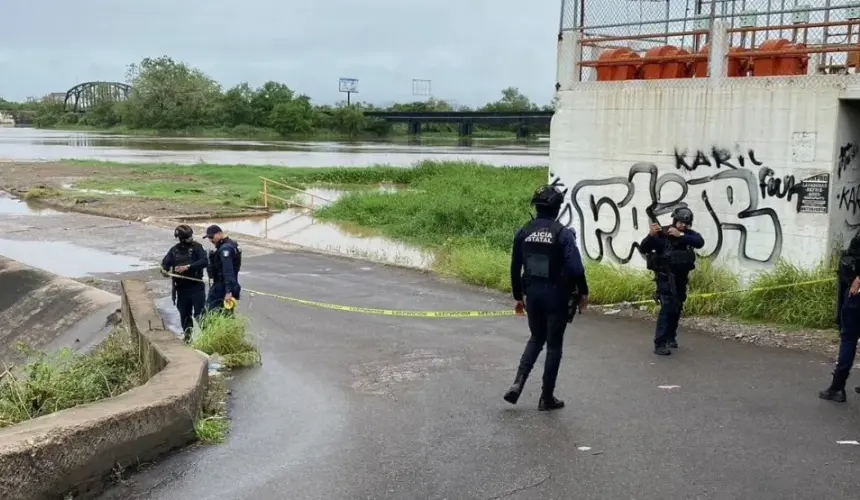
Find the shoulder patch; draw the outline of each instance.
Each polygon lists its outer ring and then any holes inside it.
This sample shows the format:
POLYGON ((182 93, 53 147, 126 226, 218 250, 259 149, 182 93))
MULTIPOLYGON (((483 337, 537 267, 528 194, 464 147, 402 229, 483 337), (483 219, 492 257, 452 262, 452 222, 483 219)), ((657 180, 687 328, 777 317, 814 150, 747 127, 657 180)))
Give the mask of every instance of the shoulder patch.
POLYGON ((223 250, 222 255, 225 257, 229 257, 230 253, 229 250, 223 250))

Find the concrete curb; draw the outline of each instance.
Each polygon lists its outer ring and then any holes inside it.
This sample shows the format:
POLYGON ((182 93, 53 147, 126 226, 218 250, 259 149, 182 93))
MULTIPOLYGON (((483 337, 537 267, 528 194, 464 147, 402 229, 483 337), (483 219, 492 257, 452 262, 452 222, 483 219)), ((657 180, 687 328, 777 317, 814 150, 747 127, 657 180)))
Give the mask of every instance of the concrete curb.
POLYGON ((27 500, 57 498, 72 492, 75 498, 91 498, 100 493, 112 471, 151 460, 167 452, 185 445, 195 439, 194 423, 200 409, 208 378, 207 362, 199 354, 183 346, 165 326, 152 300, 147 296, 145 282, 138 280, 122 280, 122 307, 123 319, 134 341, 139 347, 146 383, 121 395, 94 403, 64 410, 0 430, 0 498, 7 500, 27 500))

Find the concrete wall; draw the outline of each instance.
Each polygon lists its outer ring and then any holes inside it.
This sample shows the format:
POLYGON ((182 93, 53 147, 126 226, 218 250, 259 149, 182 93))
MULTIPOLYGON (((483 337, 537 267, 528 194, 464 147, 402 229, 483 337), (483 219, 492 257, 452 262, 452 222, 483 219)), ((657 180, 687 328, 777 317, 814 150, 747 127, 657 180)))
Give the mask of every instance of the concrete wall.
POLYGON ((0 257, 0 343, 0 361, 13 362, 21 361, 21 357, 16 349, 16 343, 21 342, 36 348, 50 346, 54 348, 65 347, 77 348, 91 346, 93 342, 104 338, 104 324, 107 315, 119 306, 121 298, 110 293, 4 258, 0 257), (92 327, 87 331, 75 331, 75 326, 91 317, 94 321, 85 321, 92 327))
MULTIPOLYGON (((848 231, 843 212, 854 214, 855 203, 848 203, 848 211, 839 208, 843 186, 860 183, 860 174, 851 160, 860 141, 860 109, 839 100, 850 96, 857 77, 817 77, 751 78, 571 83, 571 89, 559 92, 559 106, 551 124, 550 180, 567 188, 566 204, 559 219, 577 230, 580 248, 592 259, 644 267, 644 261, 635 249, 648 230, 649 212, 668 225, 672 208, 685 204, 695 212, 695 229, 702 233, 707 243, 703 250, 746 278, 782 258, 809 267, 828 255, 832 243, 848 231)), ((859 213, 851 222, 860 223, 859 213)))
POLYGON ((207 380, 207 362, 194 351, 186 347, 165 329, 152 301, 147 295, 145 283, 137 280, 123 280, 123 317, 140 349, 148 381, 143 385, 113 398, 58 412, 0 430, 0 498, 7 500, 59 499, 64 493, 72 493, 77 498, 91 498, 100 492, 104 480, 117 466, 123 468, 152 459, 170 450, 184 445, 194 439, 193 423, 200 408, 207 380))

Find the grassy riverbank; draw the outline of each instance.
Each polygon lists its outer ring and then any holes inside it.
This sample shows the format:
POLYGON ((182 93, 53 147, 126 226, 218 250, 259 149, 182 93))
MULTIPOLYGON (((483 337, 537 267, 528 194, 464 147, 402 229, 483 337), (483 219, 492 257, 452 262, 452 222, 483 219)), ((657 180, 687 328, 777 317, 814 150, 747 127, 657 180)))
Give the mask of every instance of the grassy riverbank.
MULTIPOLYGON (((515 229, 528 221, 531 210, 528 201, 534 187, 546 181, 546 167, 520 168, 501 168, 465 163, 423 163, 414 168, 387 167, 357 168, 299 168, 199 165, 131 165, 84 162, 68 162, 74 165, 99 167, 99 175, 75 183, 77 187, 102 190, 125 189, 143 197, 236 206, 261 204, 259 176, 301 187, 323 184, 345 187, 366 187, 384 183, 402 186, 396 193, 366 189, 347 194, 331 205, 317 211, 318 218, 348 222, 376 230, 380 234, 432 251, 436 256, 436 271, 470 283, 509 292, 509 252, 515 229)), ((697 270, 693 273, 686 310, 687 314, 718 315, 744 320, 814 328, 831 328, 835 307, 834 284, 829 283, 699 298, 696 294, 739 290, 737 277, 705 259, 699 259, 697 270)), ((592 303, 603 304, 651 299, 654 284, 648 272, 596 262, 587 262, 592 303)), ((759 274, 751 283, 751 287, 768 287, 834 277, 826 265, 813 270, 798 269, 785 261, 773 269, 759 274)))

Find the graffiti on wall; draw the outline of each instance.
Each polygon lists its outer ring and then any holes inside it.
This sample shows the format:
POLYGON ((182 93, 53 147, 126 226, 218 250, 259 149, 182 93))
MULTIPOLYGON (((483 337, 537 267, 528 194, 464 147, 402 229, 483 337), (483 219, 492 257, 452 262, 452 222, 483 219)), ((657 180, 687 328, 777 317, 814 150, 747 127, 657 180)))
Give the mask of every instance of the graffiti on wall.
POLYGON ((745 261, 774 264, 781 256, 783 241, 782 224, 776 209, 760 206, 762 200, 769 198, 783 200, 799 213, 827 213, 829 175, 825 174, 798 181, 793 175, 779 176, 750 150, 743 154, 731 154, 726 150, 713 148, 709 151, 675 152, 675 170, 661 174, 654 163, 636 163, 629 168, 627 175, 601 179, 584 179, 569 187, 559 176, 551 174, 551 182, 565 192, 565 204, 558 220, 568 226, 578 220, 584 253, 591 259, 599 261, 607 257, 623 264, 628 263, 639 249, 639 241, 630 236, 643 237, 640 230, 676 208, 688 205, 688 201, 701 201, 707 212, 704 220, 697 218, 696 226, 713 228, 706 233, 715 239, 706 255, 715 256, 724 250, 727 233, 734 232, 738 235, 738 255, 745 261), (759 233, 755 250, 748 248, 749 232, 759 233), (681 173, 695 176, 686 179, 681 173), (765 244, 762 238, 770 239, 765 244), (631 226, 622 228, 623 223, 631 226))
MULTIPOLYGON (((851 178, 846 177, 845 182, 837 192, 835 196, 838 203, 838 210, 843 213, 845 225, 851 230, 855 230, 860 229, 860 216, 857 215, 860 210, 860 178, 855 175, 851 178)), ((840 147, 836 167, 838 178, 842 181, 842 176, 853 164, 858 152, 858 146, 849 142, 840 147)))

